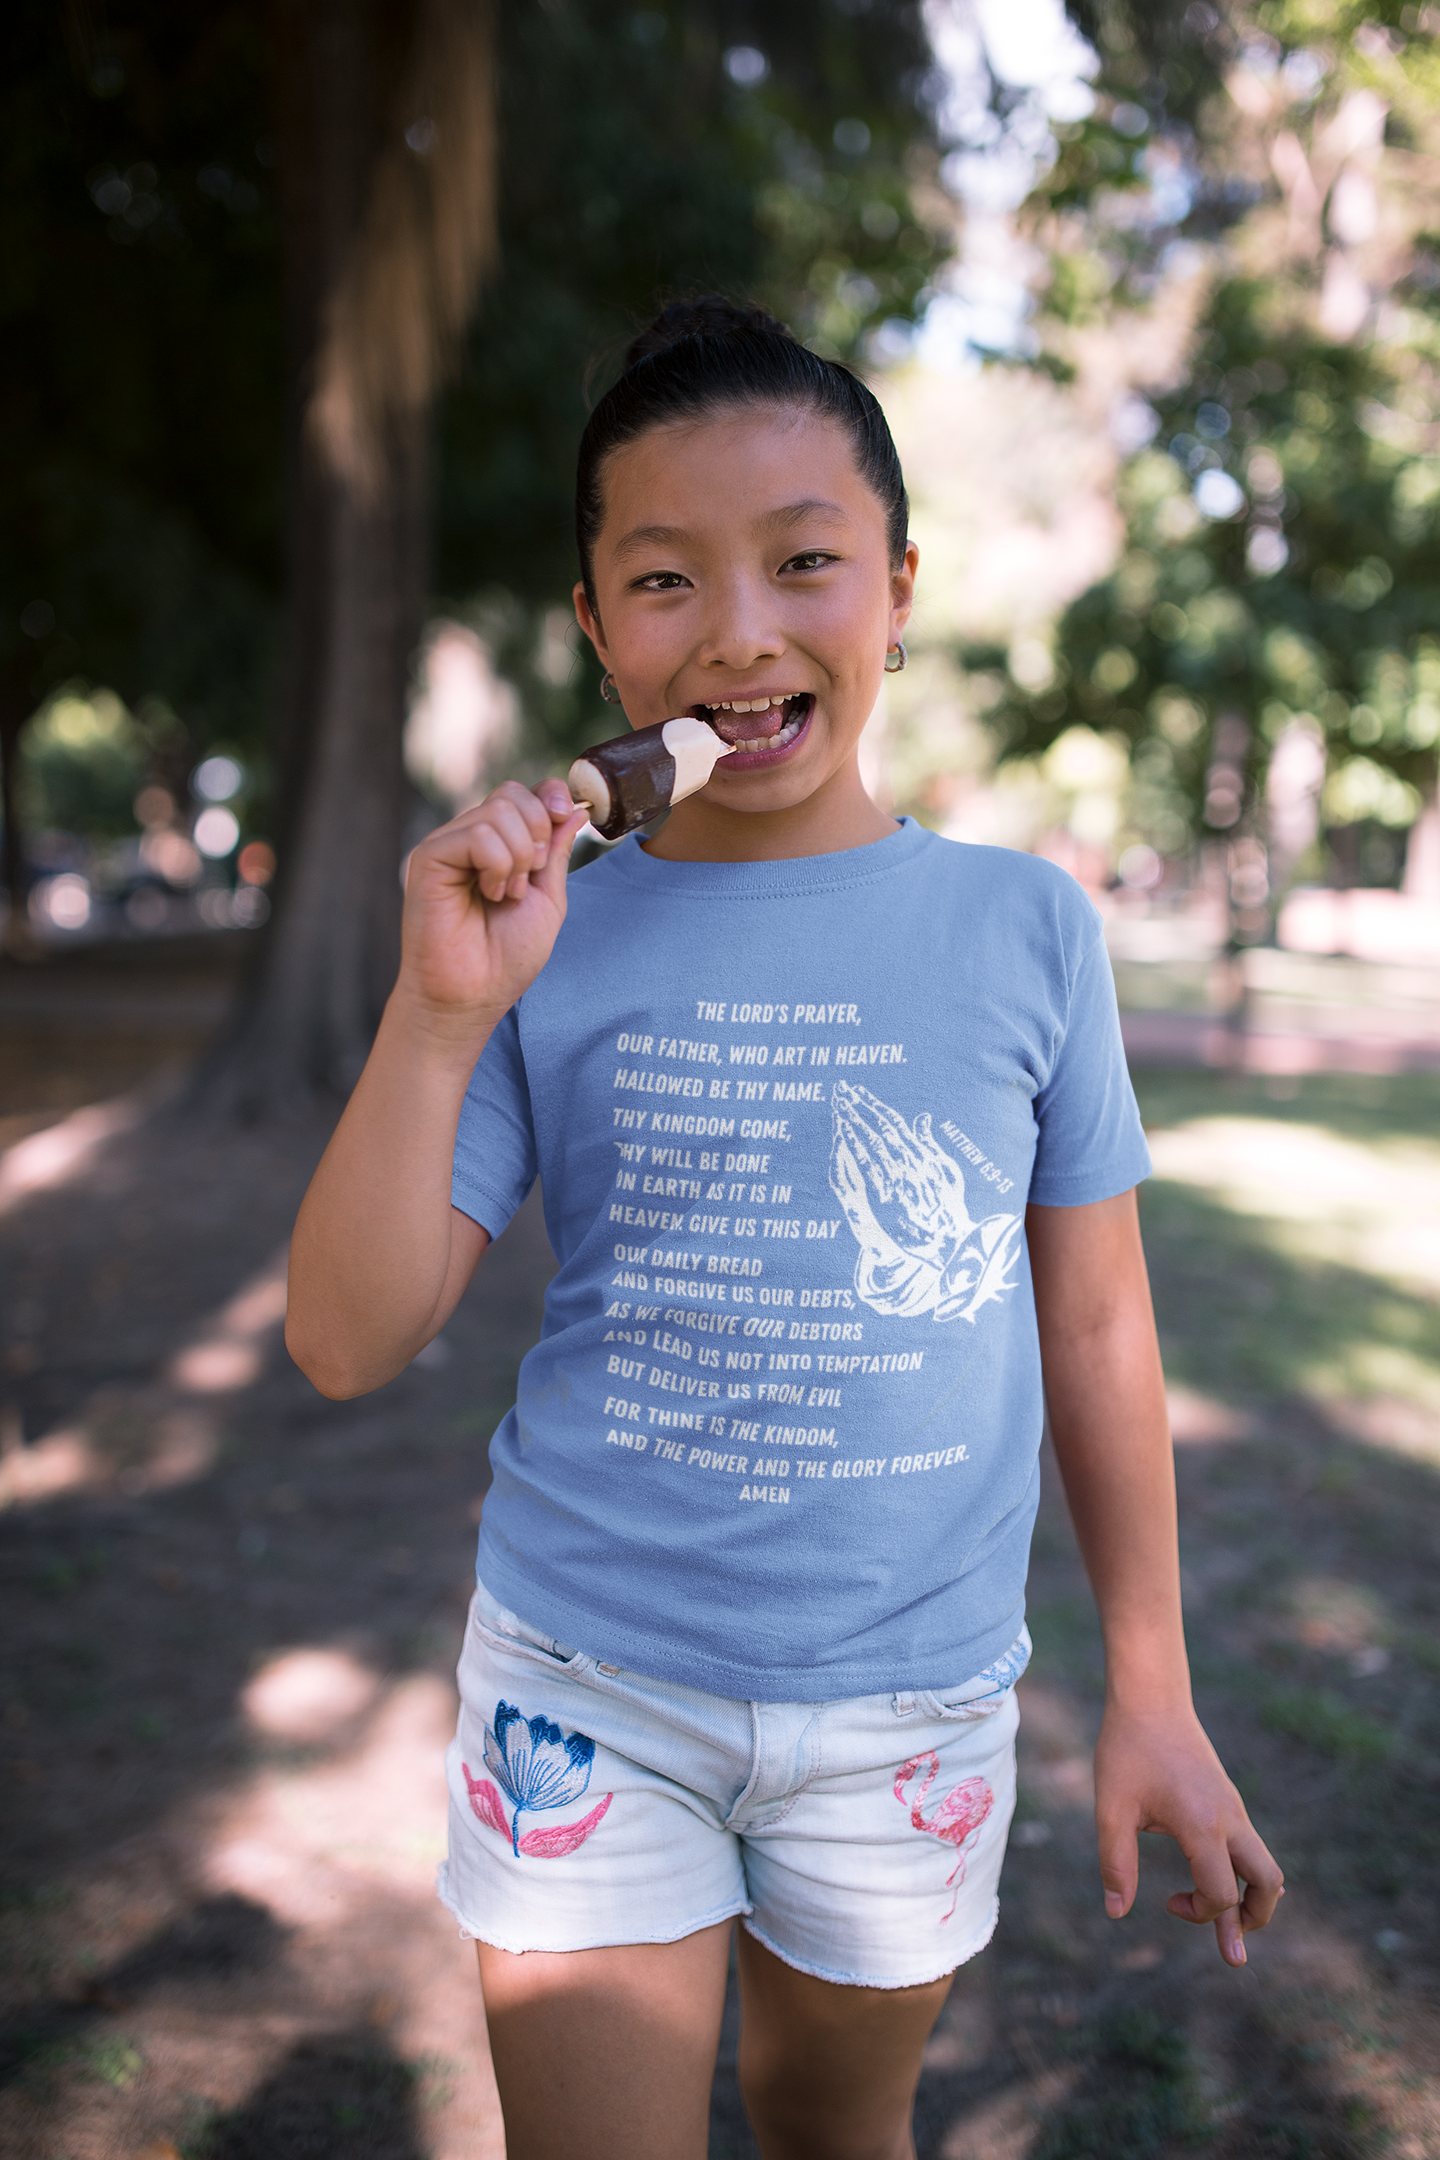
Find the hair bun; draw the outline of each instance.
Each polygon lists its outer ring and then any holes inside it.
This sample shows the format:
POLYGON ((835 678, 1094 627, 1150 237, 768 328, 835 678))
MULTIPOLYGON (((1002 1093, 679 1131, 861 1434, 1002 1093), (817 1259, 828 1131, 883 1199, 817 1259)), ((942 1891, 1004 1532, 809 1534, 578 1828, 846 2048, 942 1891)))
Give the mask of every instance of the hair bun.
POLYGON ((752 304, 735 302, 721 295, 712 293, 668 304, 628 346, 623 363, 626 369, 695 335, 724 336, 739 332, 762 333, 793 343, 793 333, 765 308, 752 304))

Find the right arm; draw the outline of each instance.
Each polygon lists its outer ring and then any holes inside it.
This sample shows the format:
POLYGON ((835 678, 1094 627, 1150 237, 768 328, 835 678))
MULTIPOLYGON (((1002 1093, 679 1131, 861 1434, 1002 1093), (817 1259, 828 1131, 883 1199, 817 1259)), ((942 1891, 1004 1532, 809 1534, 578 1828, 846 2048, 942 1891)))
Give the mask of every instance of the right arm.
POLYGON ((407 882, 400 971, 368 1061, 304 1198, 291 1244, 286 1340, 291 1356, 324 1395, 345 1399, 378 1387, 399 1373, 448 1320, 489 1241, 488 1232, 450 1204, 451 1173, 458 1120, 471 1073, 494 1028, 544 966, 564 918, 569 850, 585 819, 562 782, 551 780, 534 792, 509 782, 478 807, 428 836, 413 852, 407 882))

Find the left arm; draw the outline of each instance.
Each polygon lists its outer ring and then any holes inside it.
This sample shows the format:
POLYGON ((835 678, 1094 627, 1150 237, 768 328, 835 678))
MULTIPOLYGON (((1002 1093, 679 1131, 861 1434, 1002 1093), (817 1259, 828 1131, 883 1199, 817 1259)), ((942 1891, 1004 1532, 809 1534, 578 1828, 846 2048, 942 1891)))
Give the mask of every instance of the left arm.
POLYGON ((1137 1833, 1145 1829, 1173 1836, 1186 1856, 1196 1887, 1167 1901, 1170 1912, 1194 1923, 1214 1922, 1221 1955, 1234 1967, 1245 1963, 1244 1932, 1267 1925, 1283 1892, 1281 1872, 1256 1832, 1193 1709, 1182 1622, 1173 1463, 1162 1371, 1133 1191, 1086 1207, 1029 1206, 1027 1228, 1051 1432, 1071 1514, 1101 1618, 1106 1660, 1106 1707, 1096 1754, 1096 1816, 1107 1914, 1121 1918, 1133 1904, 1138 1878, 1137 1833))

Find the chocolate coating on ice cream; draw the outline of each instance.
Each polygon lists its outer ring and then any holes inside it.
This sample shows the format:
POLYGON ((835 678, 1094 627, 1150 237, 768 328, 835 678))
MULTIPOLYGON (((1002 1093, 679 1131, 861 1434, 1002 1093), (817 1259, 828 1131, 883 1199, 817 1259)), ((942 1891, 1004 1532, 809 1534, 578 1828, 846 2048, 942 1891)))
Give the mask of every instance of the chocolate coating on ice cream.
POLYGON ((568 778, 572 797, 589 805, 594 829, 606 840, 616 840, 647 823, 706 784, 716 762, 732 750, 703 722, 683 716, 594 745, 572 764, 568 778))

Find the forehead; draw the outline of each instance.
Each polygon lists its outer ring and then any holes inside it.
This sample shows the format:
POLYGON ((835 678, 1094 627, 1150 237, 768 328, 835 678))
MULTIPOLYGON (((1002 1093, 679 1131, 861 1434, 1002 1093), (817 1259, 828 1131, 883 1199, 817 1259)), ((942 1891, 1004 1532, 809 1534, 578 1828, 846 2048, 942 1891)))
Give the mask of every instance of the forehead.
POLYGON ((873 493, 858 471, 848 433, 836 419, 797 407, 752 405, 659 424, 608 454, 601 472, 604 512, 600 546, 609 553, 624 549, 636 532, 772 527, 807 519, 883 531, 883 514, 873 493))

